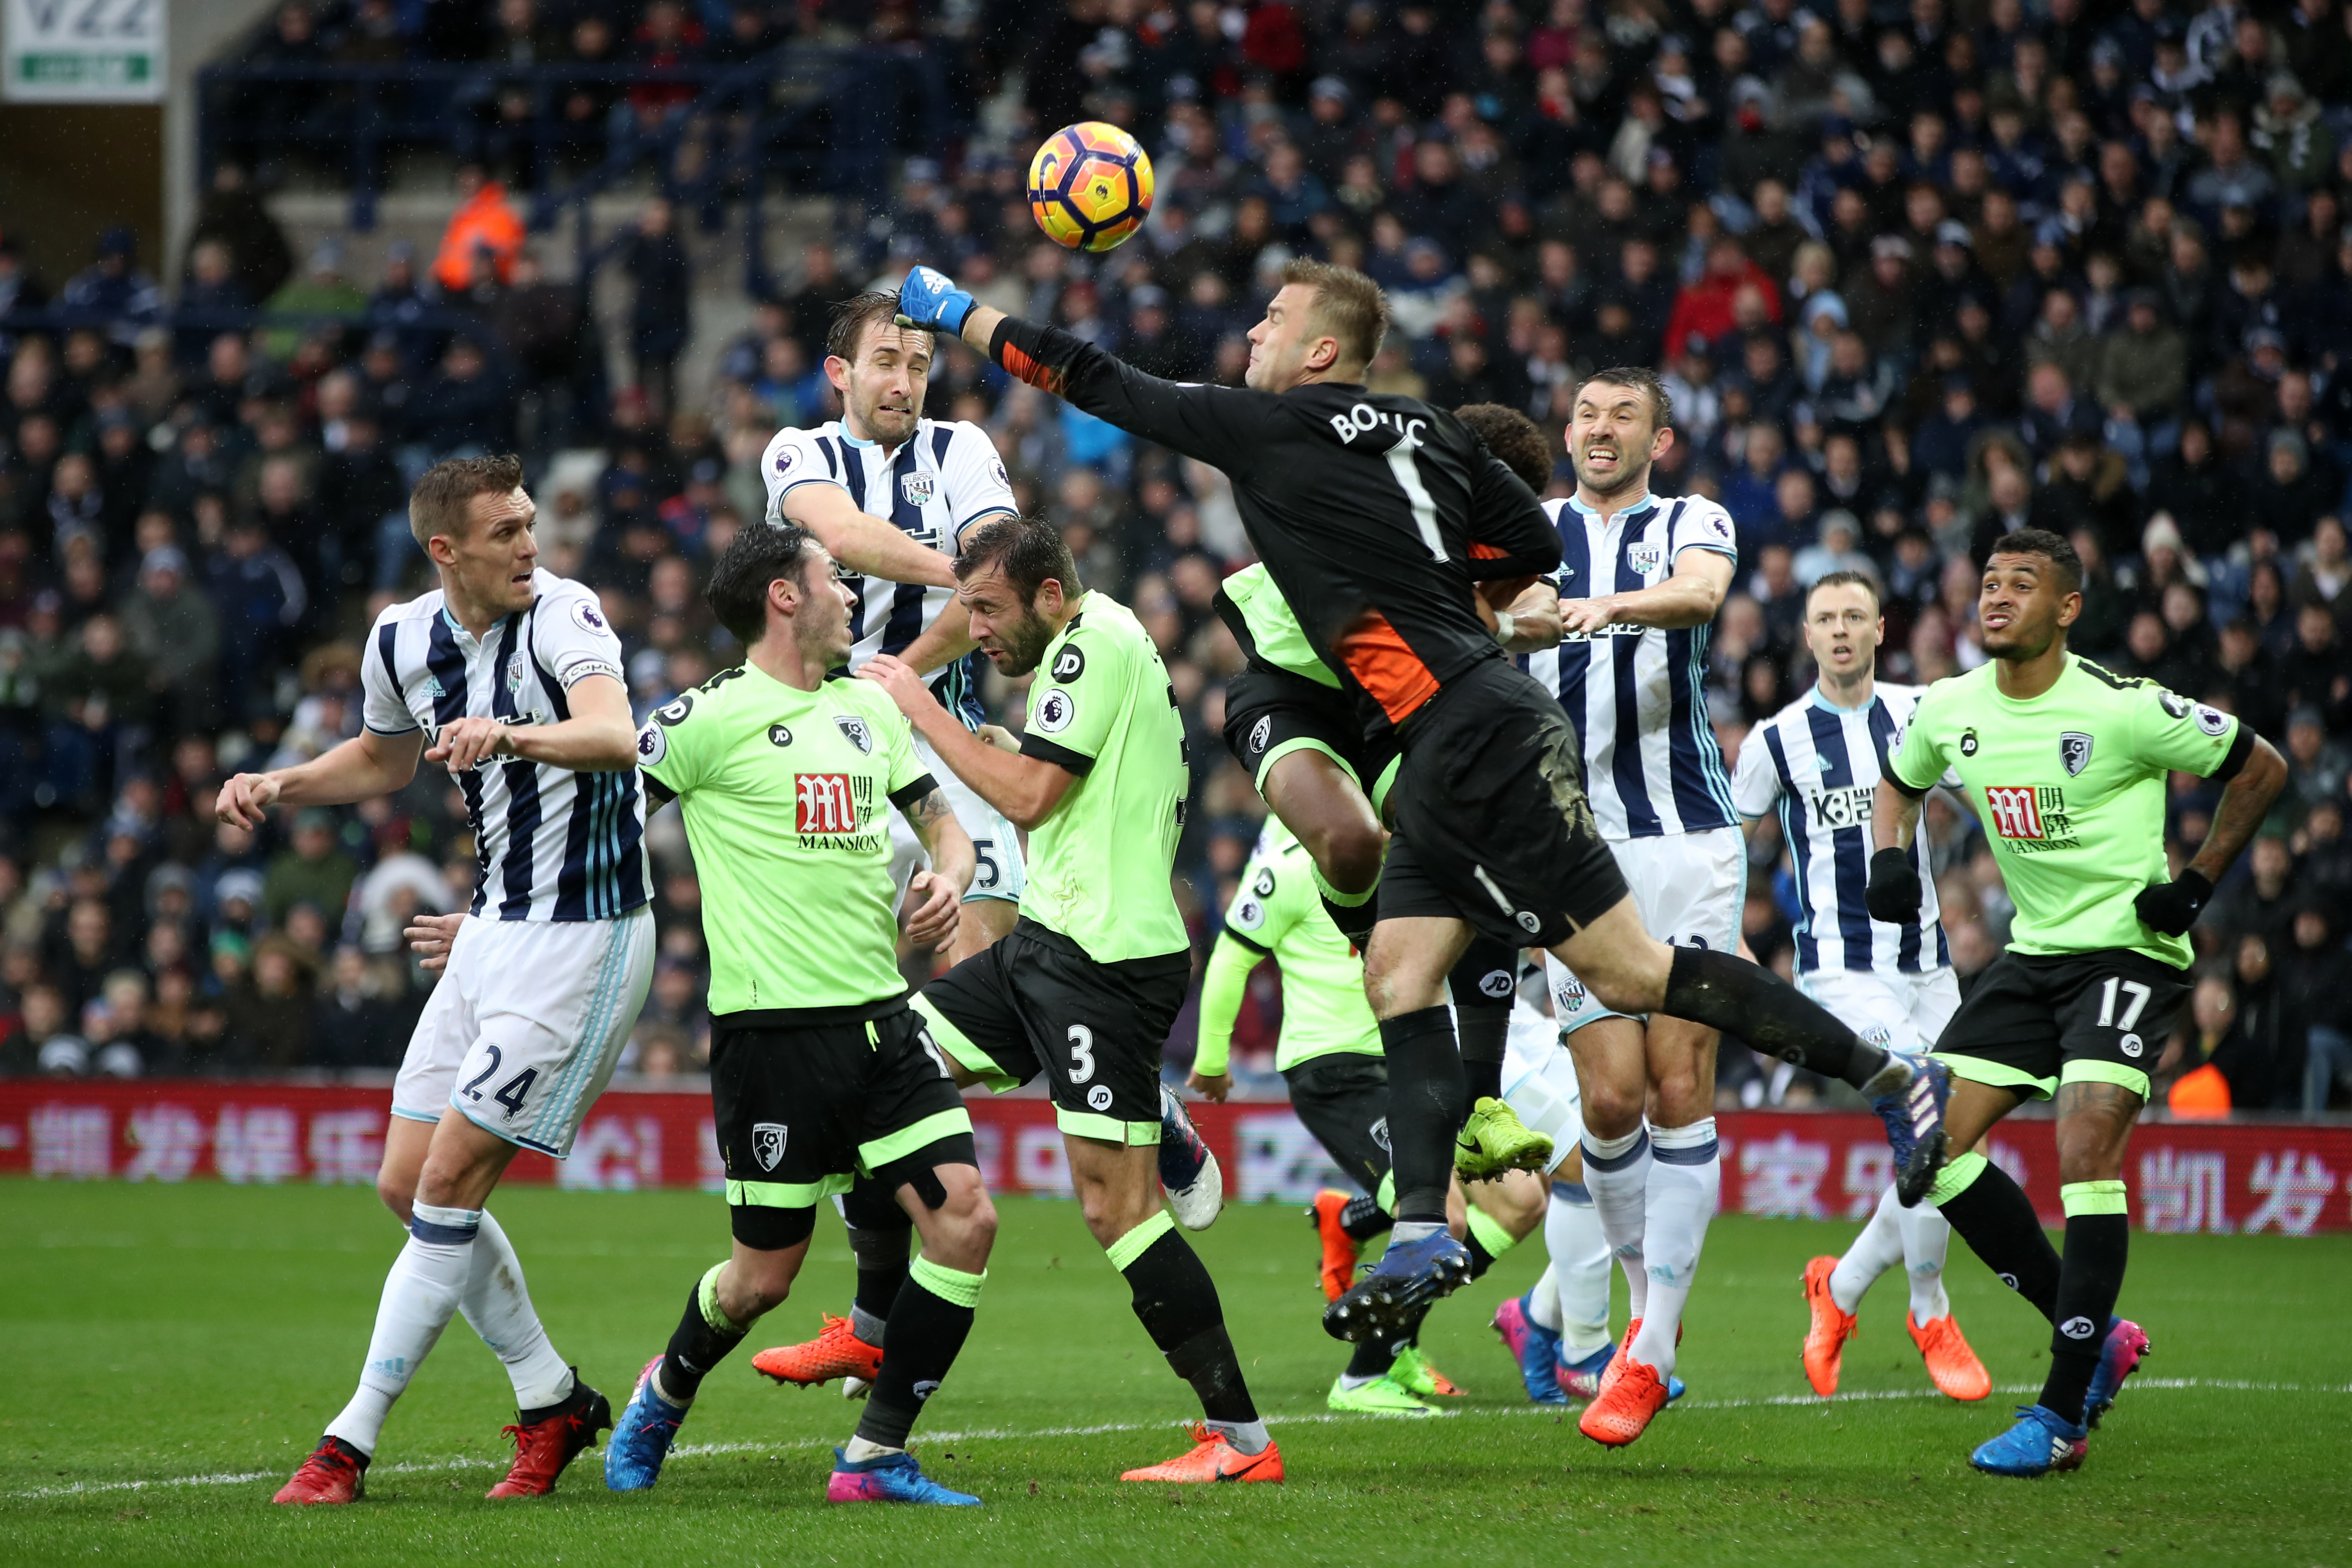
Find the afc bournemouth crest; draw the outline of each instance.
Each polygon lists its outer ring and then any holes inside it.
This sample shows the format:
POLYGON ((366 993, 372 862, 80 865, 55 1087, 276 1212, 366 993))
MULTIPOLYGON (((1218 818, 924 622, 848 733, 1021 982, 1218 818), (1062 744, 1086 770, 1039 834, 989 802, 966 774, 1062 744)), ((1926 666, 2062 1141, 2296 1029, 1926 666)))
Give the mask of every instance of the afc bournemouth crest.
POLYGON ((2095 737, 2085 732, 2063 731, 2060 737, 2061 758, 2066 772, 2070 777, 2080 776, 2091 759, 2095 737))
POLYGON ((866 724, 861 718, 846 716, 836 716, 836 724, 843 736, 863 755, 871 755, 873 748, 873 738, 866 724))
POLYGON ((762 1171, 773 1172, 783 1155, 789 1130, 783 1124, 756 1123, 753 1128, 753 1154, 762 1171))

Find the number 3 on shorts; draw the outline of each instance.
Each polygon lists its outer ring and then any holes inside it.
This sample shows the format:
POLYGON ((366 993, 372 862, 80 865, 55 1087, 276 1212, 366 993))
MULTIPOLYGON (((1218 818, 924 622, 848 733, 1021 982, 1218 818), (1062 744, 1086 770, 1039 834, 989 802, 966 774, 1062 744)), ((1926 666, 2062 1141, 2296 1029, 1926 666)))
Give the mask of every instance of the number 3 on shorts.
POLYGON ((1096 1069, 1093 1053, 1094 1037, 1089 1027, 1080 1024, 1072 1024, 1067 1030, 1071 1059, 1070 1082, 1074 1086, 1086 1083, 1093 1078, 1096 1069))
POLYGON ((2102 991, 2102 1003, 2098 1023, 2100 1027, 2112 1027, 2127 1032, 2134 1029, 2152 994, 2152 988, 2143 983, 2111 976, 2105 983, 2102 991), (2119 991, 2127 998, 2122 1016, 2117 1019, 2116 1012, 2119 991))

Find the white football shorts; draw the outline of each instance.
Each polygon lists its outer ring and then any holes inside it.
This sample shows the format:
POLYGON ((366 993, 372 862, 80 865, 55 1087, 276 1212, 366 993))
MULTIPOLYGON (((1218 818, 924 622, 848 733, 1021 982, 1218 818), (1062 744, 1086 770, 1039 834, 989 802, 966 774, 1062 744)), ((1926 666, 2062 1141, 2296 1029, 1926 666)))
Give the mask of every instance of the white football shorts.
MULTIPOLYGON (((1012 824, 943 764, 919 734, 914 738, 915 750, 932 775, 961 826, 973 841, 977 859, 971 883, 963 895, 963 903, 991 898, 1018 904, 1025 890, 1025 866, 1019 837, 1012 824)), ((894 810, 891 817, 893 855, 890 872, 901 899, 914 873, 929 866, 928 857, 905 816, 894 810)))
POLYGON ((1868 1041, 1894 1050, 1915 1052, 1932 1050, 1962 1000, 1954 973, 1948 967, 1917 973, 1826 970, 1799 976, 1800 989, 1868 1041))
POLYGON ((655 923, 649 906, 614 919, 580 922, 526 922, 470 917, 460 924, 446 969, 424 1009, 394 1082, 393 1114, 435 1124, 452 1106, 485 1130, 522 1146, 564 1159, 587 1113, 608 1082, 649 989, 656 956, 655 923))
MULTIPOLYGON (((1645 930, 1668 946, 1699 946, 1737 953, 1747 879, 1746 840, 1740 829, 1728 827, 1698 832, 1609 841, 1645 930)), ((1626 1016, 1602 1007, 1567 967, 1547 954, 1546 977, 1563 1036, 1605 1018, 1626 1016)))

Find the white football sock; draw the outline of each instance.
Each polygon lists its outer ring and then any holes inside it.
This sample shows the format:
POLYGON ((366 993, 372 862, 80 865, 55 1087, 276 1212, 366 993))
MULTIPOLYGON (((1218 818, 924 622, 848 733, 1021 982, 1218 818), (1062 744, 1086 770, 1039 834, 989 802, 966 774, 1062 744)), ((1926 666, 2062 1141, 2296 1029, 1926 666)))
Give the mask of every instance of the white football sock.
POLYGON ((530 1301, 520 1263, 504 1231, 487 1209, 481 1213, 470 1271, 458 1307, 470 1326, 499 1356, 509 1375, 520 1410, 543 1409, 560 1403, 571 1394, 575 1379, 566 1361, 554 1350, 530 1301))
POLYGON ((1685 1127, 1652 1130, 1654 1155, 1647 1179, 1644 1253, 1649 1286, 1647 1307, 1631 1356, 1654 1368, 1662 1379, 1674 1370, 1679 1325, 1694 1281, 1706 1231, 1719 1204, 1721 1165, 1714 1119, 1710 1115, 1685 1127))
POLYGON ((409 1239, 387 1275, 359 1387, 350 1404, 324 1429, 372 1456, 387 1416, 456 1312, 471 1270, 482 1212, 415 1204, 409 1239))
POLYGON ((1587 1131, 1582 1141, 1585 1186, 1591 1197, 1606 1243, 1625 1274, 1634 1318, 1644 1316, 1648 1288, 1644 1257, 1647 1194, 1654 1154, 1646 1127, 1622 1137, 1602 1140, 1587 1131))
POLYGON ((1528 1318, 1538 1326, 1556 1334, 1559 1330, 1559 1308, 1555 1284, 1555 1268, 1549 1264, 1526 1297, 1526 1310, 1528 1318))
POLYGON ((1612 1342, 1609 1327, 1612 1256, 1590 1193, 1581 1185, 1555 1182, 1552 1186, 1545 1227, 1546 1244, 1552 1260, 1547 1275, 1555 1291, 1563 1359, 1576 1362, 1612 1342))
MULTIPOLYGON (((1943 1283, 1943 1274, 1952 1228, 1932 1203, 1924 1202, 1908 1210, 1895 1205, 1902 1234, 1902 1252, 1909 1282, 1911 1315, 1922 1325, 1950 1313, 1950 1306, 1943 1283)), ((1890 1186, 1887 1201, 1893 1201, 1893 1190, 1890 1186)))
POLYGON ((1862 1297, 1882 1273, 1904 1261, 1906 1249, 1902 1218, 1905 1213, 1891 1184, 1885 1191, 1864 1230, 1842 1255, 1829 1280, 1830 1292, 1836 1306, 1847 1314, 1856 1312, 1862 1297))

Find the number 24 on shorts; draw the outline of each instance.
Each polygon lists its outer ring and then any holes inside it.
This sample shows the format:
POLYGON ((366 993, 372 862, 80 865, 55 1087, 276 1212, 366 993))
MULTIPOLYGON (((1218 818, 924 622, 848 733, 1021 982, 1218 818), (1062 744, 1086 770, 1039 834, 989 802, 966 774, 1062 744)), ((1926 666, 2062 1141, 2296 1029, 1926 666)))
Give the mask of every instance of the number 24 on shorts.
MULTIPOLYGON (((538 1075, 538 1068, 525 1068, 488 1096, 506 1109, 506 1119, 510 1120, 523 1109, 524 1100, 538 1075)), ((480 1086, 498 1072, 502 1063, 502 1055, 497 1044, 485 1042, 483 1048, 489 1055, 489 1063, 479 1074, 464 1085, 461 1092, 478 1104, 484 1099, 480 1086)))

